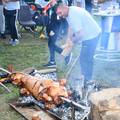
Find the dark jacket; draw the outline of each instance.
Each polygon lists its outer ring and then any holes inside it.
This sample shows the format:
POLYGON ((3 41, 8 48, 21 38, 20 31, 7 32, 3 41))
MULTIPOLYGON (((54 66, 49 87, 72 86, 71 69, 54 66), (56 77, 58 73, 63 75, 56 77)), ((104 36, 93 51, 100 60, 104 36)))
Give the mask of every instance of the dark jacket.
POLYGON ((2 0, 0 0, 0 5, 4 4, 2 2, 2 0))

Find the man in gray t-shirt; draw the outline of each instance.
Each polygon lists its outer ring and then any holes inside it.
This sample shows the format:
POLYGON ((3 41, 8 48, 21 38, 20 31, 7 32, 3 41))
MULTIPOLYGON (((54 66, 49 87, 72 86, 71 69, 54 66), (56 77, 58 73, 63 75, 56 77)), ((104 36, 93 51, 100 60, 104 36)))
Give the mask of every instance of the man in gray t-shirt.
POLYGON ((81 41, 82 47, 80 51, 80 60, 81 72, 84 76, 86 85, 91 82, 92 78, 93 66, 93 58, 96 48, 98 41, 100 36, 101 30, 97 23, 96 22, 92 17, 89 12, 87 12, 84 8, 73 6, 71 6, 69 7, 63 4, 59 4, 56 10, 57 15, 60 17, 66 18, 69 25, 68 41, 69 40, 70 40, 74 43, 79 44, 81 41))

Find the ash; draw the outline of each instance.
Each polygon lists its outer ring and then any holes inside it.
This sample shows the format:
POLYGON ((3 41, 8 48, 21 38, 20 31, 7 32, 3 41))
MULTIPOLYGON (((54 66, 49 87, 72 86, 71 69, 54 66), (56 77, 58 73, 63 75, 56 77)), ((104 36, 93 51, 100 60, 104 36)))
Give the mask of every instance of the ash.
MULTIPOLYGON (((74 107, 74 105, 72 103, 72 99, 73 99, 77 102, 74 102, 82 105, 88 108, 91 108, 87 106, 83 103, 81 103, 80 98, 79 100, 80 96, 78 96, 77 92, 76 95, 77 95, 75 99, 71 97, 70 100, 71 98, 71 103, 66 102, 66 101, 58 106, 57 106, 54 108, 46 111, 51 114, 52 112, 52 115, 62 120, 85 120, 83 119, 87 120, 88 118, 88 114, 89 116, 90 109, 85 109, 78 107, 74 107)), ((22 96, 18 99, 17 104, 19 106, 23 106, 21 107, 26 106, 36 105, 38 106, 44 110, 45 109, 44 104, 44 102, 42 101, 38 101, 32 96, 22 96)), ((75 94, 75 91, 74 92, 75 94)))
POLYGON ((78 108, 73 108, 73 106, 62 104, 64 105, 62 105, 59 107, 55 108, 52 110, 51 111, 55 114, 61 118, 61 120, 82 120, 87 119, 87 117, 89 113, 89 111, 85 111, 81 109, 82 110, 76 109, 78 108))
POLYGON ((55 80, 57 80, 57 76, 56 72, 42 73, 38 72, 40 71, 34 70, 29 74, 43 80, 50 79, 57 81, 55 80))

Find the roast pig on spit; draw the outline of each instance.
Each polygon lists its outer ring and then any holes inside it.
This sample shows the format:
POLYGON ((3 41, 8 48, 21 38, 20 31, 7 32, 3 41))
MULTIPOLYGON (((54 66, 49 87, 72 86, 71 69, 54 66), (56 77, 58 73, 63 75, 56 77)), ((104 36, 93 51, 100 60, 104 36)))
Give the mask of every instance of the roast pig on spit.
POLYGON ((60 104, 64 101, 63 100, 59 98, 62 97, 68 98, 69 94, 69 93, 66 88, 65 86, 66 84, 66 80, 64 79, 59 80, 59 83, 58 81, 54 81, 50 79, 44 80, 42 80, 33 76, 23 73, 19 72, 14 72, 16 73, 13 73, 9 75, 9 79, 11 80, 13 84, 20 86, 21 90, 20 89, 21 94, 30 95, 31 95, 37 99, 39 101, 43 101, 46 108, 49 109, 55 107, 55 106, 60 104))

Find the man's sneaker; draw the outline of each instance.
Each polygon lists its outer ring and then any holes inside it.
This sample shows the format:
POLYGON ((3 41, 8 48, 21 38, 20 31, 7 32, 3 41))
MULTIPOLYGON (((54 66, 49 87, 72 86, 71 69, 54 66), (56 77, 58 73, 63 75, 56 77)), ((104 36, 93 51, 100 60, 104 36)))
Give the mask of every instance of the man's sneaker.
POLYGON ((6 37, 4 33, 3 34, 2 32, 0 37, 3 39, 6 39, 6 37))
POLYGON ((10 39, 9 42, 10 46, 13 42, 13 39, 10 39))
POLYGON ((17 39, 13 40, 12 38, 9 42, 10 45, 14 46, 18 44, 19 44, 19 40, 17 39))
POLYGON ((72 53, 69 54, 69 55, 65 57, 65 65, 69 65, 72 59, 72 53))
POLYGON ((48 68, 57 67, 55 62, 49 62, 46 64, 42 66, 46 67, 50 67, 48 68))

